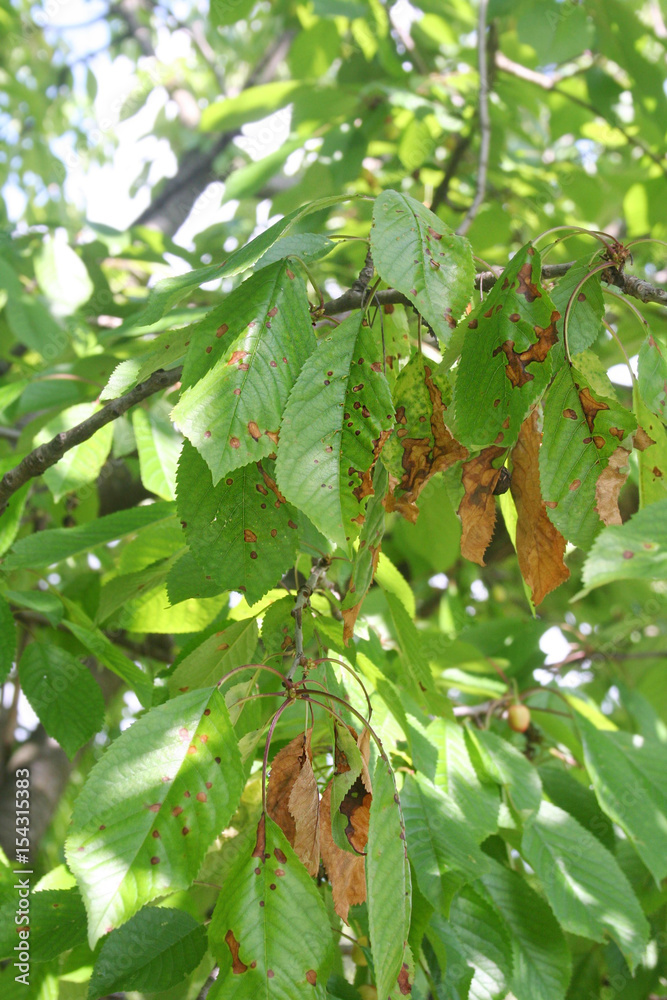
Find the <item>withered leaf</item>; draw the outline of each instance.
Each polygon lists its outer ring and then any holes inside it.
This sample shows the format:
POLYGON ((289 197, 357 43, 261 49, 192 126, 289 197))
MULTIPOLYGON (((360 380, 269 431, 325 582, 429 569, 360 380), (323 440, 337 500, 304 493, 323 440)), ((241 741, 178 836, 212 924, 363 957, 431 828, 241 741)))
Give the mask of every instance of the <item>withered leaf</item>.
POLYGON ((329 782, 323 794, 320 804, 320 847, 322 858, 332 889, 334 908, 337 914, 347 923, 350 906, 364 902, 366 898, 365 861, 364 855, 355 855, 341 849, 334 841, 331 828, 331 800, 332 782, 329 782))
POLYGON ((519 566, 523 577, 530 588, 534 604, 539 605, 547 594, 569 578, 570 572, 563 560, 566 541, 549 518, 541 493, 539 470, 539 452, 541 436, 537 426, 537 412, 533 411, 522 424, 517 442, 511 454, 513 466, 511 491, 517 512, 516 547, 519 566))
POLYGON ((618 499, 620 492, 628 477, 628 472, 622 473, 620 470, 627 465, 630 452, 619 446, 610 456, 608 464, 598 478, 596 485, 596 509, 601 520, 607 525, 622 525, 622 519, 618 504, 618 499))
POLYGON ((492 462, 506 451, 501 447, 492 445, 486 448, 473 458, 464 463, 462 467, 462 482, 466 491, 457 511, 462 521, 461 552, 464 557, 480 565, 484 565, 484 554, 492 538, 495 522, 495 499, 493 493, 500 475, 500 469, 492 467, 492 462))
POLYGON ((291 845, 294 846, 296 834, 296 824, 290 809, 290 798, 295 784, 306 762, 310 762, 312 771, 311 728, 307 732, 300 734, 275 755, 272 765, 267 790, 267 813, 280 827, 291 845))
POLYGON ((311 875, 318 875, 320 851, 319 842, 319 792, 310 757, 307 756, 293 785, 288 804, 295 824, 295 835, 293 845, 295 852, 311 875))

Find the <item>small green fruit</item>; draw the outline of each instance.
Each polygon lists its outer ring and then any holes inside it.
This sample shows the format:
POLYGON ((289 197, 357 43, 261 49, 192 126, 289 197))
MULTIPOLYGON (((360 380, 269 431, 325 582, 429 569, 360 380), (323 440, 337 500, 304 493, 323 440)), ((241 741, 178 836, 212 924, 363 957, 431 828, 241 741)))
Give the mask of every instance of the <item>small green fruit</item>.
POLYGON ((526 731, 530 725, 531 719, 530 711, 528 707, 522 704, 512 704, 508 710, 508 724, 513 731, 522 733, 526 731))

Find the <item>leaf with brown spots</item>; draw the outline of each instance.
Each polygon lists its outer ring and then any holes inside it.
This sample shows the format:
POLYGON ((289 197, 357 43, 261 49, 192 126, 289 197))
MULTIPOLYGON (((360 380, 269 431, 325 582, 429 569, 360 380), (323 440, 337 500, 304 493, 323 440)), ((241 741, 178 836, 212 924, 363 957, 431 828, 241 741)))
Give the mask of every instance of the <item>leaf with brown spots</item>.
POLYGON ((358 536, 372 488, 373 470, 393 426, 392 403, 386 379, 377 363, 381 362, 380 338, 365 324, 363 314, 356 312, 343 321, 332 334, 324 338, 304 366, 285 409, 276 464, 277 482, 287 499, 302 510, 324 535, 351 554, 351 541, 358 536))
POLYGON ((335 842, 339 848, 358 854, 364 854, 368 833, 369 812, 372 796, 372 791, 368 765, 370 748, 368 732, 364 729, 359 737, 354 729, 334 722, 334 757, 335 769, 332 781, 331 799, 332 833, 335 842))
POLYGON ((462 524, 461 552, 464 557, 484 566, 484 554, 492 538, 495 523, 496 509, 494 491, 500 475, 500 469, 493 466, 492 462, 505 452, 505 448, 493 446, 485 449, 462 465, 462 480, 465 492, 458 509, 462 524))
POLYGON ((556 377, 547 394, 544 409, 543 439, 539 459, 542 494, 545 499, 549 518, 565 538, 585 549, 589 548, 602 523, 596 509, 596 485, 601 474, 621 441, 636 428, 635 416, 613 399, 601 396, 577 368, 565 365, 556 377))
POLYGON ((208 996, 210 1000, 277 1000, 317 1000, 322 997, 332 960, 332 936, 328 916, 322 899, 312 879, 296 856, 279 827, 270 819, 261 821, 256 851, 248 847, 240 852, 225 877, 224 891, 220 893, 208 930, 209 947, 221 970, 208 996))
POLYGON ((383 450, 383 460, 396 484, 384 504, 389 512, 395 510, 414 524, 418 515, 416 501, 425 485, 433 475, 468 457, 468 451, 455 440, 445 423, 446 406, 450 401, 451 393, 445 377, 437 367, 427 362, 422 354, 416 354, 399 374, 393 393, 396 416, 396 429, 383 450))
POLYGON ((181 397, 172 414, 174 420, 187 438, 199 450, 209 467, 215 485, 235 469, 270 456, 275 447, 275 439, 289 394, 304 363, 315 347, 315 342, 304 281, 300 274, 289 277, 287 262, 280 261, 257 272, 228 295, 222 303, 191 329, 191 341, 183 371, 181 397), (226 325, 224 335, 217 336, 226 325))
POLYGON ((272 764, 268 783, 266 801, 268 814, 280 827, 291 845, 294 846, 297 829, 297 824, 290 803, 294 786, 307 762, 312 775, 312 755, 311 742, 312 728, 300 734, 276 754, 272 764))
POLYGON ((539 467, 539 450, 542 436, 537 427, 537 413, 535 409, 522 424, 517 443, 511 453, 512 467, 511 491, 517 513, 516 544, 519 567, 526 584, 530 587, 532 600, 538 606, 545 596, 569 578, 570 572, 564 563, 565 540, 549 518, 541 495, 539 467))
POLYGON ((294 820, 295 832, 293 845, 295 852, 306 868, 310 875, 314 876, 318 874, 320 857, 319 836, 319 792, 310 757, 306 757, 299 774, 293 784, 288 803, 289 810, 294 820))
POLYGON ((540 283, 541 255, 529 244, 518 251, 488 295, 464 322, 466 329, 455 388, 456 425, 460 439, 469 447, 477 449, 494 444, 513 445, 517 439, 520 427, 534 402, 539 399, 550 382, 552 370, 552 350, 559 337, 558 326, 560 315, 540 283))
POLYGON ((609 459, 608 464, 603 470, 596 483, 596 509, 599 516, 605 525, 616 524, 623 524, 618 504, 618 499, 620 492, 628 477, 628 462, 630 451, 619 446, 612 454, 609 459), (625 468, 626 472, 620 471, 625 468))
POLYGON ((639 425, 633 439, 637 455, 639 478, 639 495, 641 508, 667 497, 667 429, 661 419, 657 416, 645 405, 636 385, 633 391, 633 406, 639 425))
POLYGON ((663 421, 667 421, 667 352, 663 344, 656 339, 653 335, 649 334, 640 349, 638 359, 637 379, 639 395, 650 411, 660 417, 663 421))
POLYGON ((358 547, 354 557, 348 590, 343 600, 342 609, 344 628, 343 636, 346 646, 352 638, 355 623, 365 596, 372 583, 379 559, 381 545, 385 524, 385 513, 383 504, 388 484, 387 471, 382 463, 378 463, 375 468, 373 482, 374 493, 367 506, 365 519, 360 534, 358 547))
POLYGON ((331 801, 332 781, 325 788, 320 804, 320 847, 322 858, 332 890, 334 909, 347 924, 349 907, 364 902, 366 897, 365 859, 363 855, 353 854, 341 849, 334 841, 331 826, 331 801))
POLYGON ((275 483, 273 461, 267 459, 230 472, 217 486, 213 486, 210 471, 200 454, 186 440, 179 462, 177 477, 177 507, 192 554, 204 573, 221 587, 242 592, 250 604, 256 602, 272 587, 277 585, 285 571, 293 564, 298 545, 298 533, 292 525, 296 524, 297 512, 286 501, 275 483))

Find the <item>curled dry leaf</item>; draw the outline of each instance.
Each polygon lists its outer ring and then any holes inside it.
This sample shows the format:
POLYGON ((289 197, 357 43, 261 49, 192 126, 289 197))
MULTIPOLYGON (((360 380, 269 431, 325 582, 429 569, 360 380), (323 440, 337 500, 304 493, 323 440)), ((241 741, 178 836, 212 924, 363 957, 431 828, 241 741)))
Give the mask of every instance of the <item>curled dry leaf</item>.
POLYGON ((610 456, 608 464, 598 478, 596 485, 596 509, 601 520, 607 525, 622 525, 622 520, 618 504, 618 499, 620 492, 628 477, 628 472, 622 473, 621 469, 627 466, 630 453, 626 448, 618 447, 610 456))
POLYGON ((290 800, 295 784, 307 761, 312 773, 312 755, 311 742, 312 728, 296 737, 275 755, 272 765, 267 790, 267 813, 280 827, 291 845, 294 846, 298 826, 290 809, 290 800))
POLYGON ((522 424, 517 442, 512 452, 513 470, 511 484, 511 490, 517 513, 516 546, 519 565, 523 577, 530 588, 534 604, 539 605, 545 596, 569 578, 570 572, 563 560, 566 541, 549 518, 541 493, 539 470, 539 453, 541 434, 537 426, 537 412, 533 411, 522 424))
POLYGON ((334 842, 331 830, 331 793, 332 785, 330 781, 325 790, 320 803, 320 847, 322 858, 332 889, 334 908, 337 914, 348 924, 349 906, 364 902, 366 898, 365 861, 364 855, 354 855, 339 848, 334 842))
MULTIPOLYGON (((319 792, 310 757, 307 756, 299 773, 292 787, 288 805, 295 824, 295 835, 293 845, 295 852, 311 876, 317 875, 319 868, 320 849, 319 842, 319 792)), ((308 738, 310 750, 310 729, 308 738)))
POLYGON ((462 480, 465 492, 458 509, 462 524, 461 551, 463 557, 484 566, 484 554, 492 538, 495 521, 495 504, 494 491, 500 475, 500 469, 492 467, 492 462, 506 450, 501 447, 492 445, 481 451, 478 455, 464 463, 462 467, 462 480))

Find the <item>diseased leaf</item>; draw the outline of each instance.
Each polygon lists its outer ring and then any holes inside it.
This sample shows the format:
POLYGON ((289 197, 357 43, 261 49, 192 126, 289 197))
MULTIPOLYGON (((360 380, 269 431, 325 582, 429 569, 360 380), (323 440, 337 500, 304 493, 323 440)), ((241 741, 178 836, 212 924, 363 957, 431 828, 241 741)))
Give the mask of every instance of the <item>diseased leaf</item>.
POLYGON ((207 849, 229 821, 238 804, 245 780, 237 743, 222 693, 215 687, 188 693, 156 707, 137 721, 111 744, 94 768, 75 802, 72 828, 66 844, 67 860, 81 891, 88 915, 89 944, 93 947, 99 938, 132 917, 143 905, 163 894, 188 888, 198 872, 207 849))
POLYGON ((386 503, 387 511, 396 510, 414 524, 418 515, 417 500, 422 490, 432 476, 468 457, 468 451, 454 439, 444 420, 446 407, 444 400, 448 401, 449 387, 439 370, 426 362, 420 352, 412 358, 399 374, 392 394, 396 410, 396 429, 383 450, 382 460, 391 474, 391 491, 386 503))
MULTIPOLYGON (((597 272, 585 282, 579 290, 570 312, 567 335, 569 355, 574 356, 593 346, 603 328, 604 303, 601 285, 601 272, 597 272)), ((556 310, 564 317, 570 299, 577 285, 590 270, 597 256, 597 252, 574 263, 557 282, 549 294, 556 310)), ((559 346, 554 352, 562 359, 562 353, 559 346)))
POLYGON ((351 315, 323 340, 305 364, 285 408, 276 465, 277 484, 288 500, 304 512, 319 530, 338 545, 347 549, 364 521, 366 498, 372 494, 372 476, 375 463, 393 424, 392 407, 388 386, 384 377, 377 339, 366 325, 362 314, 358 312, 351 315))
POLYGON ((279 827, 272 820, 261 816, 254 850, 241 852, 226 878, 209 927, 209 946, 220 968, 220 973, 209 994, 210 1000, 277 1000, 326 1000, 326 983, 332 957, 332 938, 327 911, 310 877, 296 856, 279 827))
POLYGON ((171 415, 174 421, 207 462, 215 485, 232 470, 265 458, 275 450, 283 411, 290 392, 304 363, 316 346, 303 278, 289 267, 289 262, 280 261, 256 273, 235 290, 191 331, 191 342, 183 372, 183 392, 171 415))
POLYGON ((194 447, 186 442, 180 459, 178 473, 178 511, 191 552, 208 577, 222 588, 242 592, 252 605, 278 584, 283 574, 294 562, 298 545, 297 512, 285 499, 275 483, 273 462, 268 459, 233 470, 214 487, 209 468, 194 447))
POLYGON ((524 830, 521 851, 542 882, 547 899, 562 927, 574 934, 601 942, 608 933, 618 945, 632 972, 643 956, 649 937, 649 927, 636 897, 614 857, 595 837, 564 811, 543 800, 533 822, 524 830))
POLYGON ((457 512, 462 522, 461 545, 461 555, 480 565, 484 565, 484 554, 490 543, 495 525, 496 509, 494 492, 501 474, 501 468, 491 464, 506 451, 503 447, 490 446, 462 464, 462 480, 465 491, 457 512))
POLYGON ((394 995, 405 994, 401 986, 396 989, 396 982, 401 972, 406 976, 408 969, 405 955, 411 915, 411 883, 404 829, 394 777, 389 764, 379 757, 374 771, 373 784, 374 792, 371 810, 366 863, 369 933, 373 954, 375 978, 378 998, 386 996, 395 989, 394 995))
POLYGON ((366 901, 365 858, 363 854, 354 854, 340 848, 333 839, 332 830, 331 802, 332 782, 328 782, 320 801, 320 847, 322 859, 331 887, 335 912, 348 924, 349 907, 366 901))
POLYGON ((206 951, 206 929, 189 913, 173 907, 145 907, 122 927, 114 931, 105 939, 94 965, 89 991, 89 1000, 117 992, 134 991, 153 993, 168 989, 180 982, 199 965, 206 951))
POLYGON ((604 528, 595 541, 585 562, 582 576, 585 592, 612 581, 630 579, 658 580, 667 578, 667 498, 653 503, 636 513, 624 525, 614 525, 604 528))
POLYGON ((310 763, 312 769, 311 728, 293 739, 275 755, 270 771, 266 797, 267 813, 282 830, 291 846, 294 846, 296 834, 296 822, 290 807, 291 796, 296 782, 306 762, 310 763))
POLYGON ((667 422, 667 359, 664 352, 664 348, 650 333, 639 350, 637 374, 639 392, 646 406, 663 420, 667 422))
POLYGON ((228 671, 251 662, 257 646, 258 636, 257 624, 255 618, 246 618, 220 628, 188 653, 179 663, 169 679, 169 683, 171 690, 183 692, 195 688, 205 688, 217 683, 228 671))
POLYGON ((104 702, 101 691, 88 669, 67 651, 56 645, 34 642, 29 644, 23 653, 19 665, 19 678, 24 693, 48 734, 58 741, 71 759, 78 750, 101 729, 104 723, 104 702))
POLYGON ((539 465, 539 453, 541 434, 537 427, 537 411, 534 410, 522 424, 517 442, 511 453, 512 468, 511 491, 517 513, 516 544, 519 565, 523 578, 530 588, 533 603, 538 606, 545 596, 569 578, 570 572, 563 560, 565 549, 565 540, 549 518, 541 493, 539 465))
POLYGON ((619 446, 611 455, 607 465, 598 478, 595 491, 596 501, 596 510, 600 518, 605 525, 616 524, 623 524, 618 504, 618 499, 620 492, 628 477, 628 471, 622 472, 623 468, 627 470, 630 451, 619 446))
POLYGON ((633 415, 610 398, 597 398, 576 369, 566 364, 553 381, 545 402, 543 436, 539 462, 542 491, 550 518, 564 537, 587 550, 603 525, 595 509, 595 494, 596 484, 611 455, 636 425, 633 415))
POLYGON ((637 418, 638 428, 634 436, 634 444, 636 451, 639 476, 639 486, 640 508, 667 497, 667 430, 663 421, 646 406, 635 384, 633 388, 633 409, 637 418))
POLYGON ((368 731, 364 729, 359 737, 353 728, 344 726, 334 720, 334 773, 331 783, 331 803, 332 833, 335 844, 341 849, 356 854, 364 854, 368 836, 369 814, 372 798, 372 789, 370 775, 368 771, 369 753, 368 731))
MULTIPOLYGON (((30 900, 30 957, 33 962, 48 962, 64 952, 86 941, 86 911, 80 894, 76 886, 68 889, 39 890, 32 893, 30 900)), ((17 925, 12 920, 11 933, 14 939, 8 957, 13 954, 13 946, 17 943, 16 938, 17 925)))
POLYGON ((540 398, 551 378, 552 364, 550 351, 558 341, 557 324, 560 314, 541 285, 541 259, 539 253, 529 244, 516 253, 488 295, 465 321, 466 330, 455 386, 456 424, 459 438, 467 447, 476 449, 501 444, 506 448, 515 443, 521 425, 533 403, 540 398))
POLYGON ((356 621, 365 596, 373 581, 380 557, 380 549, 385 526, 385 512, 383 504, 388 486, 388 476, 383 463, 377 463, 373 474, 373 493, 367 505, 365 520, 360 532, 358 548, 354 557, 349 585, 341 606, 344 625, 343 637, 346 646, 352 638, 356 621))
POLYGON ((474 269, 470 245, 466 239, 457 235, 439 218, 409 195, 387 189, 375 199, 371 232, 371 251, 376 270, 385 281, 405 294, 432 328, 441 343, 445 345, 469 301, 473 287, 474 269))
POLYGON ((319 835, 319 793, 316 779, 313 770, 311 757, 307 756, 291 790, 288 805, 289 811, 294 818, 295 832, 293 847, 297 856, 302 862, 311 876, 318 875, 320 858, 319 835))

